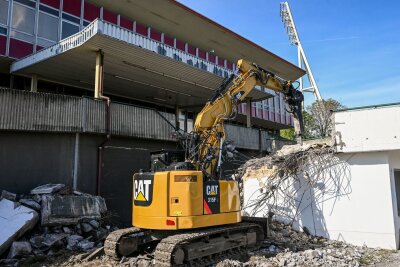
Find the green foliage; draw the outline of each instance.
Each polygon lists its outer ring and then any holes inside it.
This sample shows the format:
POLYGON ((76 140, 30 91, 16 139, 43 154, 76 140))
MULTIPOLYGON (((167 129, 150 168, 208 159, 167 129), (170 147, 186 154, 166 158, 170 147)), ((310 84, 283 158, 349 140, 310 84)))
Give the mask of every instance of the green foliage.
POLYGON ((280 135, 281 137, 286 139, 293 140, 295 139, 295 133, 294 128, 290 128, 288 129, 284 129, 280 130, 280 135))

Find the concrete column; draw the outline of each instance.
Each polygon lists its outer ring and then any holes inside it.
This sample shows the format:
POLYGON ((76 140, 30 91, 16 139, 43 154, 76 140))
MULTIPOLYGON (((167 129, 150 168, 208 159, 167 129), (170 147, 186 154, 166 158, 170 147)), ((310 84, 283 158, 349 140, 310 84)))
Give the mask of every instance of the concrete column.
POLYGON ((188 112, 186 109, 184 112, 184 132, 188 132, 188 112))
POLYGON ((31 90, 29 91, 33 92, 37 92, 37 74, 32 74, 31 81, 31 90))
POLYGON ((103 90, 104 70, 104 53, 100 49, 96 54, 96 59, 95 78, 95 92, 94 97, 96 98, 100 98, 101 95, 103 90))
POLYGON ((252 105, 251 100, 250 98, 246 98, 246 122, 247 128, 251 128, 251 108, 252 110, 251 103, 252 105))
POLYGON ((179 118, 180 112, 179 108, 176 104, 175 109, 175 125, 176 129, 178 129, 179 131, 180 127, 179 118))
POLYGON ((80 134, 78 133, 76 133, 75 138, 74 156, 74 160, 73 177, 73 190, 77 190, 78 188, 77 183, 78 185, 78 179, 79 161, 79 150, 80 134))

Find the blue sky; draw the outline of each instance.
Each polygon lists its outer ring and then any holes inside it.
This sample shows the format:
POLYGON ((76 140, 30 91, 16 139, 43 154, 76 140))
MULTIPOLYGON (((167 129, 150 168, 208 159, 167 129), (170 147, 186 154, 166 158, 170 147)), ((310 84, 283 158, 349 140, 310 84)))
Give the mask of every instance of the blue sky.
MULTIPOLYGON (((303 46, 323 97, 336 99, 349 107, 397 102, 400 102, 400 1, 396 0, 381 1, 365 0, 289 0, 290 5, 303 46)), ((296 47, 290 45, 279 15, 279 0, 179 0, 180 2, 245 37, 286 59, 297 64, 297 52, 296 47)), ((306 103, 310 103, 313 96, 309 95, 306 99, 306 103)))

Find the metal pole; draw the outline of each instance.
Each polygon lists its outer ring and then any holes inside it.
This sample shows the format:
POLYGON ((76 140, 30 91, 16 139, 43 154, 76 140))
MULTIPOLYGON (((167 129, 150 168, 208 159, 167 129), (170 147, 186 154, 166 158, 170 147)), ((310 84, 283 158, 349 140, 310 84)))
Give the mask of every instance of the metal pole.
POLYGON ((78 181, 78 177, 79 159, 79 150, 80 134, 78 133, 76 133, 75 138, 74 159, 74 163, 73 176, 73 190, 77 190, 78 186, 77 185, 78 181))
POLYGON ((251 128, 251 100, 250 98, 246 98, 246 124, 247 128, 251 128))
POLYGON ((95 77, 95 92, 94 97, 97 98, 101 98, 103 86, 103 77, 104 71, 103 73, 104 63, 104 53, 100 50, 96 53, 96 58, 95 77))
POLYGON ((37 92, 37 74, 32 74, 31 81, 31 90, 29 91, 33 92, 37 92))

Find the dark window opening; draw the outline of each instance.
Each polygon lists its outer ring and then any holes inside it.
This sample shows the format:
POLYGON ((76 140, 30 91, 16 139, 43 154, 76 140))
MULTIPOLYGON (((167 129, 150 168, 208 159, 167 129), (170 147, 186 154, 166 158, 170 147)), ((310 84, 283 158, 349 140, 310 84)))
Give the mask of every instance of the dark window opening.
POLYGON ((400 216, 400 171, 399 169, 395 169, 394 172, 395 187, 396 191, 397 209, 397 215, 400 216))

